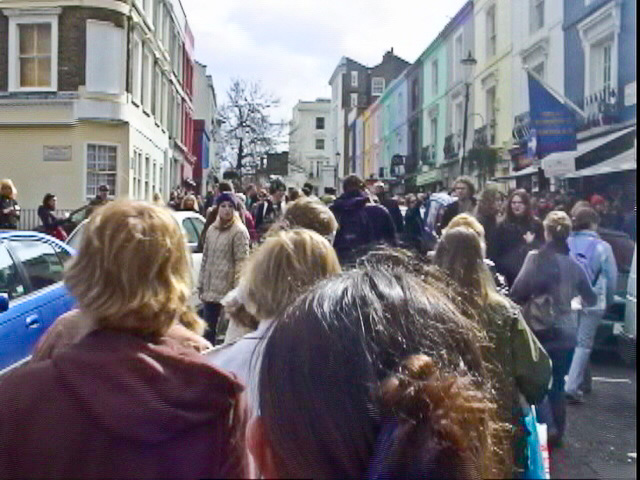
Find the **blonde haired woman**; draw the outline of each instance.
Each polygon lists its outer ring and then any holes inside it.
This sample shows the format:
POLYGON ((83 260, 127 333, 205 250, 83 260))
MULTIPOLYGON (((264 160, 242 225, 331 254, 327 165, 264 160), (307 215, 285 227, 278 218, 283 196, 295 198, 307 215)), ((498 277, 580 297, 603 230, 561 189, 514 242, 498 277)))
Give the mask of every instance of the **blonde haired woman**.
POLYGON ((215 221, 208 230, 205 237, 202 260, 198 283, 199 297, 204 304, 204 316, 208 326, 208 330, 205 334, 205 338, 215 344, 217 324, 223 309, 221 300, 236 286, 242 264, 248 255, 250 242, 249 232, 241 220, 237 212, 238 208, 237 201, 232 193, 224 192, 216 198, 217 216, 215 221))
POLYGON ((290 231, 283 231, 268 237, 262 245, 252 253, 242 270, 239 287, 242 293, 245 307, 249 313, 259 320, 258 328, 234 342, 219 347, 207 354, 207 360, 212 364, 234 373, 247 385, 250 395, 255 395, 254 389, 256 385, 253 375, 257 370, 257 358, 252 359, 255 347, 264 336, 273 322, 278 320, 280 314, 304 291, 320 280, 340 272, 341 268, 333 247, 325 238, 310 230, 295 229, 290 231))
POLYGON ((11 179, 4 179, 0 181, 0 230, 7 229, 16 230, 20 219, 20 206, 16 200, 17 190, 11 179))
POLYGON ((168 329, 178 321, 189 322, 193 314, 186 303, 190 293, 190 274, 183 234, 167 209, 140 202, 118 200, 100 208, 91 216, 77 254, 70 262, 64 281, 81 309, 95 322, 97 329, 51 359, 17 370, 0 380, 0 478, 195 478, 242 477, 246 475, 243 438, 245 410, 241 398, 242 386, 226 374, 206 364, 200 355, 166 336, 168 329), (37 452, 37 460, 24 452, 37 452))
POLYGON ((304 228, 314 231, 327 238, 331 244, 338 228, 338 223, 332 211, 326 205, 316 198, 306 197, 301 197, 288 205, 287 209, 281 221, 273 225, 269 231, 268 235, 291 228, 304 228))
POLYGON ((463 226, 451 228, 460 215, 452 220, 436 248, 434 263, 448 274, 461 288, 465 301, 476 316, 480 327, 486 330, 489 338, 489 345, 484 345, 483 354, 490 368, 489 372, 496 387, 500 420, 511 426, 512 430, 509 440, 514 456, 515 471, 504 471, 506 478, 520 475, 526 468, 526 437, 523 427, 523 413, 520 406, 518 393, 522 393, 530 404, 538 403, 545 395, 551 374, 551 364, 548 356, 526 324, 517 305, 498 293, 490 272, 484 261, 484 249, 477 231, 463 226))

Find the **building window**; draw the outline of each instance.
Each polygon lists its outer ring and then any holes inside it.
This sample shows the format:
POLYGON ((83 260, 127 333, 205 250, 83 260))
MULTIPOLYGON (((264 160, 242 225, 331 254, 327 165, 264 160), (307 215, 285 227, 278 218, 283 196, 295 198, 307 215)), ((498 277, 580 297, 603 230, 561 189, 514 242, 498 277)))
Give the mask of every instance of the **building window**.
POLYGON ((495 144, 496 118, 496 110, 495 106, 496 98, 496 90, 495 86, 486 90, 486 115, 488 130, 488 142, 490 146, 495 144))
POLYGON ((417 78, 412 80, 411 87, 411 112, 414 112, 418 107, 420 97, 419 88, 419 82, 417 78))
POLYGON ((456 102, 454 106, 453 124, 452 133, 456 134, 461 138, 462 134, 464 119, 464 112, 463 101, 461 100, 456 102))
POLYGON ((153 74, 153 58, 150 52, 147 48, 144 48, 142 62, 142 103, 145 110, 149 111, 151 107, 153 74))
POLYGON ((432 63, 432 95, 435 95, 434 96, 438 94, 438 62, 439 61, 435 60, 432 63))
POLYGON ((87 92, 96 92, 114 94, 120 94, 124 92, 125 84, 125 63, 122 59, 125 55, 125 31, 109 22, 87 20, 86 25, 85 85, 87 92), (104 68, 107 64, 110 68, 104 68))
POLYGON ((612 56, 613 42, 609 41, 591 47, 590 62, 590 80, 591 88, 589 94, 597 93, 608 90, 612 87, 612 56))
POLYGON ((325 128, 325 117, 316 117, 315 120, 315 128, 318 130, 324 130, 325 128))
POLYGON ((496 25, 496 5, 494 4, 487 9, 486 16, 486 46, 487 58, 493 57, 496 53, 497 42, 496 25))
POLYGON ((39 14, 22 15, 10 10, 9 17, 8 48, 9 56, 9 91, 21 90, 32 91, 57 91, 58 33, 58 17, 59 9, 45 9, 47 15, 39 14))
POLYGON ((430 134, 431 144, 434 152, 437 151, 438 125, 438 121, 437 117, 433 117, 430 121, 430 134))
POLYGON ((108 185, 111 193, 112 191, 114 196, 116 192, 117 162, 117 154, 118 150, 117 146, 100 144, 87 144, 87 170, 86 195, 88 199, 96 196, 98 192, 98 187, 103 184, 108 185))
POLYGON ((358 105, 358 94, 356 93, 351 93, 350 96, 350 107, 353 108, 357 107, 358 105))
POLYGON ((463 32, 461 32, 455 37, 454 44, 454 56, 453 60, 454 70, 454 79, 457 81, 462 79, 462 70, 463 72, 461 61, 463 58, 463 32))
POLYGON ((145 155, 145 171, 144 178, 145 176, 144 186, 143 199, 150 199, 151 197, 150 183, 151 179, 151 160, 149 155, 145 155))
POLYGON ((141 101, 142 87, 142 44, 137 35, 133 35, 132 48, 131 71, 131 91, 133 100, 139 105, 141 101))
POLYGON ((377 96, 381 95, 384 91, 385 87, 385 79, 381 77, 374 77, 372 80, 372 95, 377 96))
POLYGON ((162 90, 162 79, 161 72, 157 64, 154 68, 153 87, 153 94, 151 108, 151 112, 154 116, 157 122, 160 123, 161 121, 162 90))
POLYGON ((324 150, 325 146, 325 140, 321 138, 317 139, 315 139, 315 149, 318 150, 324 150))
POLYGON ((358 85, 358 72, 356 71, 352 71, 351 74, 351 86, 353 87, 357 87, 358 85))
POLYGON ((536 32, 541 29, 544 25, 544 0, 530 0, 530 33, 532 34, 536 32))

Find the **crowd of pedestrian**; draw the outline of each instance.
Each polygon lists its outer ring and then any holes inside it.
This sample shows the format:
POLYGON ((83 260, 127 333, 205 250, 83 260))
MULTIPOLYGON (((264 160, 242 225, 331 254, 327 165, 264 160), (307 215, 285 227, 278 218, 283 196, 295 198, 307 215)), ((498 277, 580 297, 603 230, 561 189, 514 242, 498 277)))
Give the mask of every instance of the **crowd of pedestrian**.
MULTIPOLYGON (((458 177, 451 192, 392 196, 384 182, 368 185, 354 174, 343 179, 341 196, 330 190, 318 198, 309 183, 299 190, 274 177, 266 189, 221 181, 204 197, 174 188, 168 204, 117 199, 108 203, 100 190, 76 255, 67 266, 64 280, 78 307, 58 319, 41 338, 28 365, 0 378, 0 477, 203 478, 219 477, 508 478, 527 475, 531 433, 524 422, 530 405, 537 406, 538 421, 548 424, 550 446, 559 449, 566 426, 566 402, 584 402, 589 389, 589 360, 597 327, 613 297, 621 260, 615 250, 628 250, 628 244, 613 246, 604 239, 609 229, 623 235, 628 221, 597 194, 586 200, 531 195, 521 188, 508 193, 491 183, 478 193, 469 177, 458 177), (185 238, 167 208, 200 213, 206 220, 198 247, 203 256, 196 289, 204 307, 202 320, 188 305, 191 280, 185 238), (24 453, 38 451, 38 462, 24 453)), ((0 181, 0 228, 15 228, 19 214, 14 184, 0 181)), ((54 214, 56 195, 46 194, 39 215, 52 233, 61 225, 54 214)))

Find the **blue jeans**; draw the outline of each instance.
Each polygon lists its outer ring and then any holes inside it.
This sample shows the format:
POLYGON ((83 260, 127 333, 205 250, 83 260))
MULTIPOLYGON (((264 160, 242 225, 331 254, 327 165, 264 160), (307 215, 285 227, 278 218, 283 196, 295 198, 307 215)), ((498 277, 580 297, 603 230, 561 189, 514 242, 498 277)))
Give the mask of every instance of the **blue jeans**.
POLYGON ((578 313, 578 319, 579 323, 577 337, 577 345, 569 371, 566 386, 566 392, 571 394, 576 395, 584 381, 598 326, 603 316, 602 312, 583 312, 578 313))
POLYGON ((564 433, 566 425, 566 411, 565 382, 564 378, 568 371, 571 363, 572 350, 546 350, 552 362, 552 385, 550 390, 542 402, 537 406, 538 416, 541 423, 546 423, 549 430, 549 434, 555 433, 561 438, 564 433))

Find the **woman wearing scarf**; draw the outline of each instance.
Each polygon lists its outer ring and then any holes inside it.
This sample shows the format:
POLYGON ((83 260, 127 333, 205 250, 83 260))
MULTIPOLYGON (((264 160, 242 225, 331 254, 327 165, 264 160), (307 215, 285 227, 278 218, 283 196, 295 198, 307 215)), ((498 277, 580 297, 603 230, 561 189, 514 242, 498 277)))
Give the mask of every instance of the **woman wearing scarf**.
POLYGON ((202 260, 198 283, 199 298, 204 303, 204 316, 208 326, 208 330, 204 335, 206 339, 215 344, 216 326, 222 310, 221 299, 236 286, 242 262, 249 254, 249 232, 241 220, 237 212, 237 202, 232 193, 224 192, 215 199, 218 213, 215 221, 206 233, 202 260))

